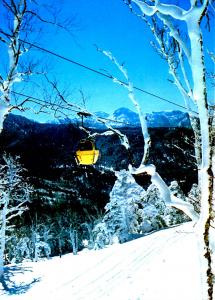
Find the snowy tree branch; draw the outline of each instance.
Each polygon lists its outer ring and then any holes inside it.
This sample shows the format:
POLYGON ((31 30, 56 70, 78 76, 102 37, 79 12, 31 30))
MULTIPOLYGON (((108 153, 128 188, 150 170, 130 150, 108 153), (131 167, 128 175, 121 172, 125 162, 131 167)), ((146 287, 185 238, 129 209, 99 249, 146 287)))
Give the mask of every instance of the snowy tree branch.
MULTIPOLYGON (((59 98, 61 102, 57 106, 62 107, 61 103, 63 103, 63 110, 67 110, 68 113, 73 108, 78 109, 79 113, 86 114, 91 117, 92 117, 99 122, 105 125, 110 131, 109 131, 102 133, 98 133, 98 132, 91 134, 86 128, 80 127, 83 130, 87 133, 89 138, 93 138, 100 135, 110 135, 112 131, 112 134, 116 134, 119 138, 121 142, 121 143, 126 149, 130 148, 129 142, 126 136, 118 130, 112 127, 109 123, 109 121, 97 116, 96 114, 91 112, 85 108, 69 101, 66 98, 60 90, 56 81, 51 81, 45 74, 45 76, 47 80, 51 85, 59 98)), ((58 112, 58 107, 57 107, 55 112, 58 112)), ((83 98, 83 91, 82 93, 81 92, 83 98)))
POLYGON ((183 19, 186 12, 185 10, 175 5, 173 5, 163 4, 156 0, 154 5, 149 5, 145 3, 145 1, 134 0, 130 0, 134 3, 139 7, 143 14, 147 15, 148 16, 152 16, 156 13, 159 12, 163 14, 172 16, 174 18, 182 20, 183 19))
POLYGON ((160 193, 161 197, 167 206, 169 206, 177 208, 182 211, 192 219, 192 220, 197 222, 199 218, 199 216, 195 211, 193 205, 187 202, 183 201, 170 193, 170 191, 168 187, 161 177, 156 171, 156 169, 154 165, 142 165, 138 168, 134 168, 130 167, 130 170, 131 174, 137 175, 139 174, 146 173, 150 175, 152 184, 154 184, 158 189, 160 193))
POLYGON ((144 137, 144 153, 143 155, 141 164, 145 163, 145 162, 148 157, 150 144, 151 144, 150 136, 149 135, 147 125, 146 116, 142 111, 140 106, 135 96, 134 92, 133 85, 129 79, 127 70, 126 70, 124 66, 120 64, 117 60, 112 54, 111 52, 103 50, 97 47, 97 50, 109 58, 114 65, 120 70, 126 80, 126 83, 123 82, 112 76, 113 80, 113 82, 118 84, 122 86, 128 90, 128 96, 131 101, 133 104, 138 114, 140 120, 142 132, 144 137))

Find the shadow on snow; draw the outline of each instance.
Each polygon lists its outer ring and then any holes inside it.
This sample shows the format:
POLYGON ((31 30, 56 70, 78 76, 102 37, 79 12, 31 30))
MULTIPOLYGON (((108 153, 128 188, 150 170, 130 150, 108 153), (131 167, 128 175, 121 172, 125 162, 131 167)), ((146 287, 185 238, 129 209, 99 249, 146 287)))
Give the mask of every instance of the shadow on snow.
POLYGON ((35 283, 40 281, 40 279, 38 278, 34 278, 31 282, 27 283, 20 282, 22 283, 18 284, 14 281, 13 282, 13 277, 19 274, 24 274, 24 272, 32 272, 31 267, 15 266, 4 267, 4 274, 2 278, 0 279, 0 283, 2 284, 4 291, 11 295, 14 294, 22 294, 28 291, 35 283))

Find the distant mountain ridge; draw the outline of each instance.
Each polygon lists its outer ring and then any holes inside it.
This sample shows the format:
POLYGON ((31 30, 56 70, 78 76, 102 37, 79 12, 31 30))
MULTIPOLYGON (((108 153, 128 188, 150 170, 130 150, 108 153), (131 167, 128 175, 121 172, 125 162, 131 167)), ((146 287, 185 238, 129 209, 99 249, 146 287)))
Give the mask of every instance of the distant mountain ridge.
MULTIPOLYGON (((146 114, 147 118, 148 127, 152 128, 167 127, 182 127, 189 128, 191 127, 189 118, 188 113, 177 110, 169 111, 154 112, 146 114)), ((96 112, 94 113, 96 117, 106 120, 113 120, 113 122, 108 122, 108 124, 114 127, 140 127, 140 122, 139 117, 137 113, 125 107, 121 107, 113 112, 113 114, 108 114, 102 111, 96 112)), ((90 117, 85 119, 85 125, 90 127, 97 128, 102 128, 105 126, 97 121, 95 117, 90 117)), ((81 120, 77 118, 71 119, 66 119, 62 119, 56 122, 61 124, 76 123, 81 120)))

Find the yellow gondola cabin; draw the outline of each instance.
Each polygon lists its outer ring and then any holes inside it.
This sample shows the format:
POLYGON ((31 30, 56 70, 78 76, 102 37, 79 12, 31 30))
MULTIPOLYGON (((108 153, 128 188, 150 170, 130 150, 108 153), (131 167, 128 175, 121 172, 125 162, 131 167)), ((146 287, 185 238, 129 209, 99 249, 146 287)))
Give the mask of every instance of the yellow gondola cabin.
POLYGON ((76 152, 76 159, 78 164, 83 165, 91 165, 96 163, 98 159, 99 155, 99 149, 98 151, 95 147, 95 145, 92 141, 88 140, 82 140, 79 142, 78 149, 76 152))

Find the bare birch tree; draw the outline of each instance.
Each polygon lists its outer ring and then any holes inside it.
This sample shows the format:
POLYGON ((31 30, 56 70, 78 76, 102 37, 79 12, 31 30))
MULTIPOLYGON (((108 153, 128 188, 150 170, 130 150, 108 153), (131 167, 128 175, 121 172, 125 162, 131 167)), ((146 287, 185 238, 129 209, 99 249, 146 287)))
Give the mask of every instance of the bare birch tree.
POLYGON ((154 35, 154 39, 153 45, 168 63, 169 67, 169 72, 172 76, 173 82, 177 87, 183 96, 191 121, 194 130, 196 141, 196 155, 199 171, 199 184, 201 195, 201 211, 197 229, 199 240, 202 267, 203 299, 213 299, 214 291, 215 259, 215 185, 215 139, 214 141, 215 124, 214 99, 209 99, 206 80, 207 70, 205 55, 208 50, 206 44, 202 27, 210 23, 210 12, 214 10, 214 1, 204 0, 190 0, 185 3, 182 1, 171 1, 177 4, 168 4, 163 1, 158 0, 152 1, 134 0, 124 1, 133 12, 142 18, 149 26, 154 35), (192 111, 193 107, 197 110, 198 116, 193 116, 192 111))

